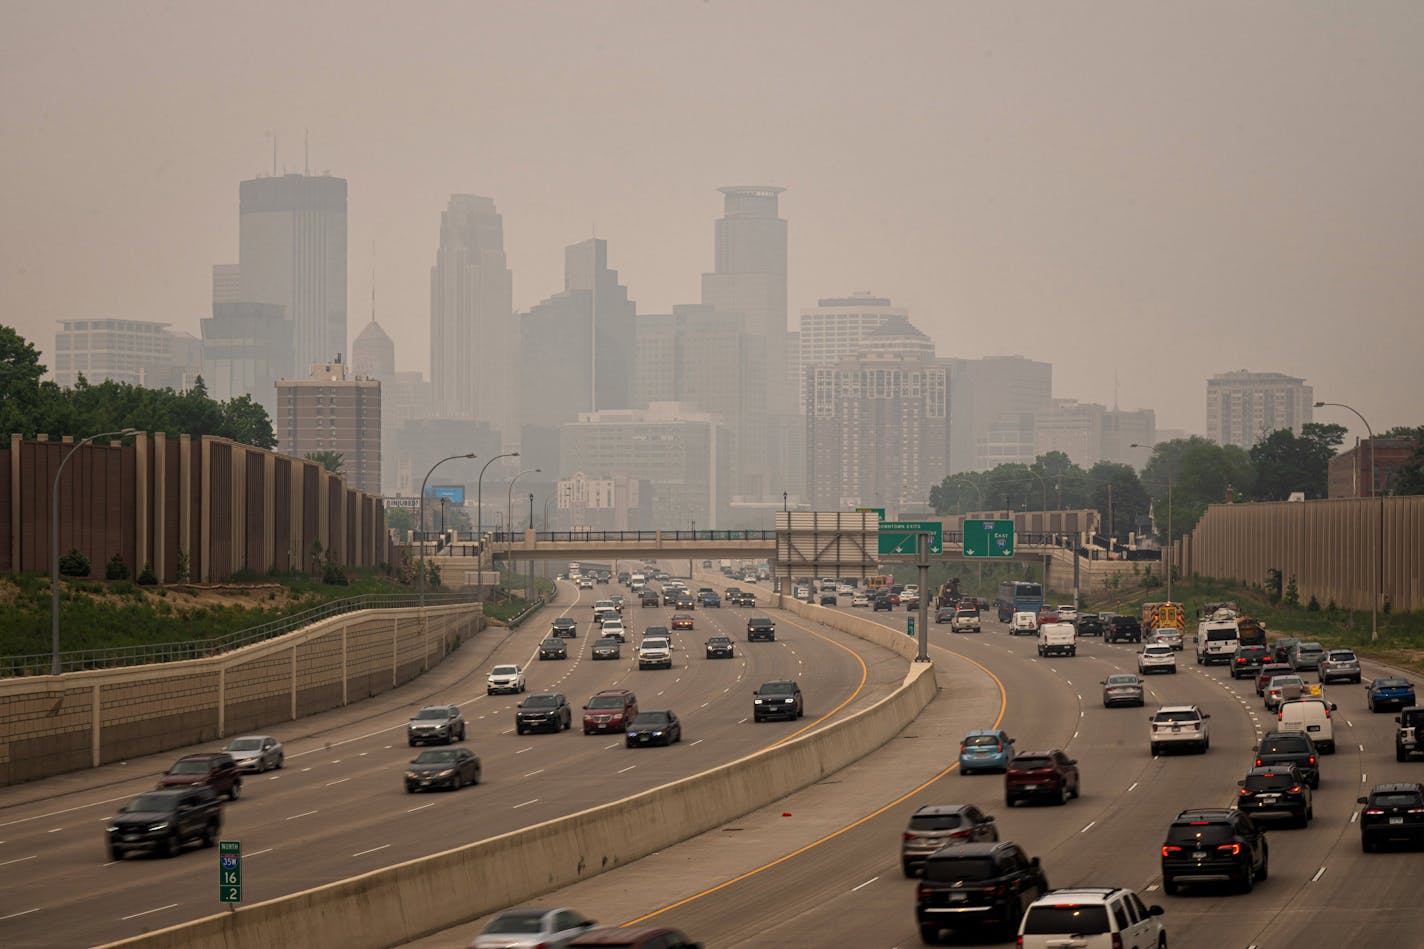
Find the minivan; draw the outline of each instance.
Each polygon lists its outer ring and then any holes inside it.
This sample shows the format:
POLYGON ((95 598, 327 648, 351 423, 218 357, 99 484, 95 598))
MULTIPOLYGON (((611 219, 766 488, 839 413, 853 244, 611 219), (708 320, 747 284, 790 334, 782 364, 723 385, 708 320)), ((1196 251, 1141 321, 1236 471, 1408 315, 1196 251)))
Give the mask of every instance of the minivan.
POLYGON ((1335 750, 1332 713, 1336 708, 1336 704, 1322 698, 1307 698, 1282 703, 1279 708, 1277 730, 1283 732, 1304 732, 1322 754, 1332 754, 1335 750))

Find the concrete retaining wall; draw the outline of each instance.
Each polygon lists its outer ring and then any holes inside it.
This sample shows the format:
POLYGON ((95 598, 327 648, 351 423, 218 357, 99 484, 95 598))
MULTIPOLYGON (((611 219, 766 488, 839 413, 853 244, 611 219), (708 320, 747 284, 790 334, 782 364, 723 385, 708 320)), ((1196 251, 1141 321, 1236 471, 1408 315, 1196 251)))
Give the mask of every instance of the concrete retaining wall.
MULTIPOLYGON (((368 949, 397 945, 527 900, 637 859, 725 823, 813 783, 883 745, 910 723, 937 693, 932 664, 912 664, 902 686, 877 703, 827 727, 703 773, 622 800, 518 831, 318 888, 112 944, 147 949, 241 949, 297 944, 314 949, 368 949)), ((916 653, 913 641, 868 620, 789 601, 788 611, 844 630, 910 658, 916 653)))
POLYGON ((12 784, 195 744, 210 742, 344 705, 384 692, 426 671, 484 625, 480 604, 426 607, 424 620, 419 608, 360 611, 333 617, 289 634, 206 659, 41 676, 0 679, 0 785, 12 784))

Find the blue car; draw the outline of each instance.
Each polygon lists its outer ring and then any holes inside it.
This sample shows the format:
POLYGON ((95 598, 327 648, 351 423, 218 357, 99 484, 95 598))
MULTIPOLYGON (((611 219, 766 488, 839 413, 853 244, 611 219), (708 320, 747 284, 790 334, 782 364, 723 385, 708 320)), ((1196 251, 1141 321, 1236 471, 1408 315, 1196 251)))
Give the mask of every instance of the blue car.
POLYGON ((959 757, 960 773, 967 774, 982 770, 1006 771, 1009 762, 1015 755, 1014 741, 1002 730, 976 730, 968 733, 962 741, 959 757))
POLYGON ((1373 679, 1367 687, 1367 703, 1371 713, 1392 709, 1401 709, 1416 704, 1414 686, 1408 680, 1401 677, 1382 677, 1373 679))
POLYGON ((705 608, 720 608, 721 604, 721 599, 716 593, 704 593, 701 598, 701 605, 705 608))

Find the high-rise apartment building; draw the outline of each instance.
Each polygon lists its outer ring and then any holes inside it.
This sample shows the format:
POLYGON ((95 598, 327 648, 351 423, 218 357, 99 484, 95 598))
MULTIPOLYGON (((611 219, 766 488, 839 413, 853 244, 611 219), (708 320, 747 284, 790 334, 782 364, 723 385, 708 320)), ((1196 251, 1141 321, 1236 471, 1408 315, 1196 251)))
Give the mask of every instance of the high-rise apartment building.
POLYGON ((342 475, 349 485, 375 495, 381 494, 381 385, 378 380, 356 375, 341 360, 311 365, 309 378, 283 380, 277 383, 277 404, 276 425, 279 451, 299 458, 314 452, 332 451, 342 455, 342 475))
MULTIPOLYGON (((223 301, 281 305, 292 324, 293 364, 298 367, 327 362, 347 353, 347 180, 326 175, 291 174, 242 181, 240 187, 238 298, 223 301)), ((215 298, 219 290, 215 271, 215 298)))
POLYGON ((169 324, 149 321, 104 318, 60 321, 53 359, 53 380, 62 387, 73 387, 81 375, 91 384, 108 380, 152 388, 171 388, 181 391, 191 387, 202 370, 201 343, 190 334, 171 331, 169 324))
POLYGON ((952 386, 951 401, 952 421, 951 472, 987 470, 1001 463, 1032 464, 1036 456, 1035 413, 1049 406, 1052 387, 1052 365, 1019 356, 998 356, 979 359, 952 359, 952 386))
POLYGON ((294 376, 292 324, 285 316, 285 308, 277 304, 231 302, 214 302, 211 317, 201 320, 203 377, 210 396, 220 401, 247 395, 267 410, 269 417, 276 417, 276 382, 294 376))
POLYGON ((800 314, 797 394, 799 407, 804 413, 806 402, 805 377, 809 366, 835 364, 843 357, 858 353, 866 336, 878 329, 891 317, 909 318, 907 309, 892 306, 890 298, 876 296, 868 292, 858 292, 845 297, 821 298, 815 308, 803 308, 800 314))
POLYGON ((490 198, 467 194, 453 194, 441 220, 440 242, 431 276, 431 380, 433 411, 438 417, 484 421, 494 426, 508 442, 516 439, 514 378, 519 359, 517 326, 512 310, 512 275, 506 263, 501 216, 490 198))
POLYGON ((1313 420, 1313 389, 1301 379, 1274 372, 1253 372, 1245 369, 1216 375, 1207 380, 1207 438, 1220 444, 1249 448, 1274 431, 1287 429, 1299 435, 1303 425, 1313 420))

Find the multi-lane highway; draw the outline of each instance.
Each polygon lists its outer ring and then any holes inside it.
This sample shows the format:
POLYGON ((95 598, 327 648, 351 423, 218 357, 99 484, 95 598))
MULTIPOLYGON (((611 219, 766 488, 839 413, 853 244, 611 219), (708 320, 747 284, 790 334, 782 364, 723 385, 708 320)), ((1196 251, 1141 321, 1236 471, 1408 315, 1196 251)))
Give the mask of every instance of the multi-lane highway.
MULTIPOLYGON (((779 613, 777 642, 748 644, 744 634, 746 618, 763 610, 731 608, 696 610, 694 630, 675 633, 674 669, 639 671, 635 657, 637 636, 646 625, 668 625, 671 608, 624 608, 630 639, 619 661, 591 661, 592 602, 621 588, 601 585, 583 592, 566 583, 561 604, 545 610, 516 631, 489 628, 423 678, 371 701, 270 730, 288 745, 285 769, 245 778, 242 798, 225 806, 223 838, 242 841, 245 902, 254 902, 355 875, 598 805, 719 765, 862 708, 901 684, 904 659, 852 637, 779 613), (521 696, 486 696, 485 673, 497 661, 527 665, 528 692, 563 691, 576 710, 600 688, 632 688, 643 709, 672 708, 684 722, 684 741, 670 748, 626 749, 621 734, 583 736, 577 719, 568 733, 516 736, 513 711, 521 696), (406 794, 401 781, 405 763, 416 753, 405 744, 404 723, 421 704, 457 703, 470 724, 467 745, 481 755, 484 781, 456 793, 406 794), (751 724, 751 693, 764 679, 798 677, 807 699, 805 717, 799 722, 751 724), (575 616, 580 626, 565 661, 536 661, 537 645, 558 615, 575 616), (732 660, 705 660, 701 644, 717 632, 733 637, 738 655, 732 660)), ((104 823, 124 801, 149 787, 178 752, 0 791, 0 942, 7 946, 91 945, 219 912, 215 851, 189 850, 173 860, 134 855, 115 864, 104 853, 104 823)))
MULTIPOLYGON (((1359 842, 1356 798, 1376 782, 1424 779, 1424 765, 1394 761, 1392 716, 1367 712, 1361 686, 1333 685, 1327 691, 1336 704, 1338 753, 1325 757, 1309 829, 1269 829, 1270 877, 1247 896, 1200 888, 1169 898, 1160 889, 1159 850, 1169 820, 1187 806, 1229 806, 1252 759, 1255 742, 1273 723, 1248 680, 1232 681, 1223 666, 1198 668, 1190 651, 1179 654, 1180 673, 1152 677, 1147 708, 1102 708, 1100 681, 1111 672, 1136 670, 1133 646, 1084 640, 1075 658, 1040 659, 1032 637, 1011 638, 1002 624, 986 620, 984 634, 950 635, 945 626, 931 627, 932 652, 943 692, 899 740, 817 785, 724 827, 631 865, 546 896, 540 905, 571 905, 609 924, 643 920, 675 925, 711 947, 890 947, 920 944, 913 913, 915 883, 901 875, 898 846, 909 815, 923 804, 973 802, 996 816, 1001 837, 1041 857, 1051 886, 1114 885, 1130 887, 1166 909, 1165 920, 1173 947, 1424 945, 1424 923, 1414 894, 1424 858, 1417 850, 1363 854, 1359 842), (1005 808, 1002 776, 959 774, 954 764, 963 732, 999 723, 1011 733, 1020 751, 1060 747, 1079 761, 1084 795, 1064 806, 1005 808), (1155 704, 1194 704, 1212 714, 1209 753, 1153 757, 1149 748, 1147 718, 1155 704)), ((417 943, 422 946, 464 946, 484 922, 480 921, 417 943)), ((969 934, 955 944, 995 944, 993 934, 969 934)))

